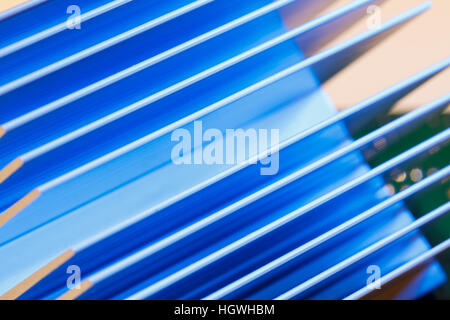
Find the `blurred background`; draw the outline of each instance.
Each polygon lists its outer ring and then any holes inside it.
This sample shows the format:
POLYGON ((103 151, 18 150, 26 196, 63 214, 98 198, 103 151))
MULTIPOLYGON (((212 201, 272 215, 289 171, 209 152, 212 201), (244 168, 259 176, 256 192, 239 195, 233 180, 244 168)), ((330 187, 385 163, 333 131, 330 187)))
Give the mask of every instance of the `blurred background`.
MULTIPOLYGON (((376 93, 429 66, 442 60, 450 55, 450 0, 432 0, 433 8, 416 19, 401 30, 381 43, 368 53, 341 72, 325 84, 325 88, 337 107, 341 109, 348 107, 376 93)), ((423 86, 401 101, 393 111, 397 113, 404 112, 429 102, 448 92, 450 81, 450 70, 446 70, 431 81, 423 86)), ((384 21, 402 12, 405 8, 414 6, 424 2, 422 0, 386 0, 380 7, 381 20, 384 21)), ((367 29, 367 20, 362 20, 327 46, 334 45, 367 29)), ((337 0, 325 11, 330 11, 350 2, 349 0, 337 0)))

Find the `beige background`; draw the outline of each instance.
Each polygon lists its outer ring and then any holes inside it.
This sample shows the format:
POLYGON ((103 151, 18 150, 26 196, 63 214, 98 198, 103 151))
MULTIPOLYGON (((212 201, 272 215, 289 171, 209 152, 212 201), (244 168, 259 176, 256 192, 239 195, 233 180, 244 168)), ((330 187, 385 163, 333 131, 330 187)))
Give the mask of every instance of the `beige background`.
MULTIPOLYGON (((325 88, 337 106, 343 108, 351 105, 421 70, 450 56, 450 0, 432 0, 433 7, 400 30, 346 69, 326 84, 325 88)), ((419 106, 450 92, 450 68, 401 101, 395 110, 402 111, 419 106)), ((407 9, 424 2, 424 0, 387 0, 381 7, 382 20, 386 20, 407 9)), ((337 43, 350 36, 367 29, 366 18, 353 28, 338 38, 337 43)), ((338 0, 334 2, 333 7, 352 2, 347 0, 338 0)))
MULTIPOLYGON (((415 20, 379 46, 339 74, 325 85, 326 90, 340 109, 350 106, 359 101, 445 58, 450 56, 450 0, 433 0, 433 8, 415 20)), ((422 105, 450 91, 450 69, 449 69, 399 103, 395 111, 405 110, 422 105)), ((421 3, 426 0, 386 0, 381 7, 381 16, 384 21, 405 10, 421 3)), ((335 42, 336 43, 367 29, 366 18, 338 38, 335 42)), ((18 4, 26 2, 26 0, 0 0, 0 11, 6 10, 18 4)), ((353 0, 335 0, 325 11, 329 11, 353 0)))
POLYGON ((28 0, 0 0, 0 12, 11 8, 15 6, 23 3, 27 1, 28 0))

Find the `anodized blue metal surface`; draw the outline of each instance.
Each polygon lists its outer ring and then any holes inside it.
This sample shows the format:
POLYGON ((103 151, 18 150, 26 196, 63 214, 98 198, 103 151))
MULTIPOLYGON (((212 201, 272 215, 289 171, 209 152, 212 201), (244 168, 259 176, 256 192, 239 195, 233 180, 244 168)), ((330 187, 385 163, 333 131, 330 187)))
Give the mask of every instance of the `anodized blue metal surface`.
MULTIPOLYGON (((201 210, 209 210, 225 199, 217 195, 225 195, 226 199, 230 199, 233 195, 237 195, 241 192, 253 190, 255 185, 264 181, 268 181, 270 177, 264 177, 246 172, 259 170, 258 166, 249 167, 240 165, 237 169, 232 169, 229 175, 216 178, 217 181, 212 180, 209 185, 203 186, 203 189, 195 188, 188 194, 180 195, 162 206, 160 205, 145 211, 133 219, 126 221, 123 225, 112 229, 107 235, 97 236, 73 248, 76 253, 75 257, 59 270, 55 272, 61 280, 59 285, 64 286, 65 270, 69 264, 82 265, 84 269, 91 270, 96 261, 92 259, 99 251, 108 252, 113 251, 107 243, 114 243, 114 251, 118 251, 117 243, 121 244, 121 252, 126 252, 155 237, 148 229, 153 225, 158 224, 156 218, 160 216, 173 223, 179 221, 181 217, 177 218, 178 210, 189 210, 192 215, 201 210), (229 184, 234 186, 232 194, 223 192, 229 189, 229 184), (214 199, 200 206, 201 199, 214 199), (252 179, 247 179, 246 176, 252 176, 252 179), (136 234, 143 234, 137 238, 136 234)), ((285 142, 280 147, 280 158, 294 158, 299 159, 298 150, 308 149, 309 144, 306 139, 314 143, 317 138, 324 140, 320 136, 320 132, 335 125, 338 121, 342 121, 348 125, 356 123, 363 127, 364 123, 364 115, 382 113, 388 110, 395 102, 424 81, 449 65, 447 60, 417 74, 400 83, 333 117, 316 125, 285 142)), ((442 110, 446 100, 442 98, 442 102, 433 104, 416 114, 417 120, 425 113, 442 110)), ((306 153, 303 158, 310 157, 309 162, 313 162, 317 156, 306 153)), ((284 172, 289 168, 284 160, 279 172, 284 172)), ((54 285, 59 282, 55 277, 45 283, 54 285)), ((114 257, 113 253, 103 259, 102 263, 114 257)), ((409 124, 411 116, 400 123, 409 124)), ((166 221, 166 228, 162 231, 167 232, 169 226, 166 221)), ((187 221, 184 216, 182 221, 187 221)), ((393 127, 398 130, 399 126, 393 127)))
MULTIPOLYGON (((0 18, 0 28, 14 28, 14 32, 0 35, 0 55, 5 63, 0 66, 0 158, 0 210, 0 293, 6 297, 28 299, 56 299, 68 293, 66 266, 79 265, 83 271, 83 282, 90 284, 75 297, 83 299, 193 299, 231 298, 246 299, 340 299, 370 293, 365 289, 367 265, 380 265, 387 282, 414 265, 429 261, 446 247, 446 242, 432 249, 419 230, 448 212, 448 202, 416 221, 404 201, 441 182, 450 172, 448 167, 392 197, 385 187, 385 177, 392 169, 409 167, 448 145, 450 128, 439 133, 372 169, 365 162, 376 141, 391 144, 432 118, 437 118, 450 102, 449 94, 357 138, 352 138, 377 118, 382 118, 397 101, 449 66, 450 57, 338 114, 320 85, 431 6, 427 1, 374 28, 323 51, 322 47, 366 13, 367 6, 379 1, 358 0, 312 20, 312 16, 332 1, 271 0, 125 1, 77 1, 83 11, 80 33, 67 28, 66 1, 48 1, 0 18), (231 129, 279 130, 279 140, 270 140, 262 150, 247 149, 248 158, 232 163, 178 165, 173 161, 174 133, 177 128, 195 137, 197 133, 211 129, 221 133, 231 129), (284 19, 296 11, 300 12, 299 26, 288 28, 284 19), (45 18, 35 25, 30 17, 46 12, 45 18), (271 165, 278 165, 273 175, 261 175, 271 165), (49 269, 42 277, 33 278, 40 268, 49 269), (61 264, 49 267, 61 256, 61 264)), ((399 295, 405 298, 418 298, 446 280, 440 265, 432 261, 399 295)), ((199 160, 212 141, 194 140, 184 155, 199 160)), ((227 146, 232 138, 225 137, 215 141, 227 146)))
MULTIPOLYGON (((170 137, 155 140, 151 135, 143 138, 81 167, 60 177, 42 184, 38 189, 42 195, 22 212, 6 224, 0 237, 0 243, 7 241, 56 217, 72 209, 77 205, 93 199, 119 185, 139 176, 145 172, 170 162, 170 153, 163 150, 171 148, 170 137), (109 181, 103 180, 102 184, 85 182, 80 183, 78 179, 93 179, 97 180, 95 168, 107 161, 111 162, 109 158, 121 159, 118 155, 133 156, 142 152, 151 152, 156 148, 163 157, 156 155, 150 158, 142 155, 137 156, 141 161, 145 161, 145 166, 128 166, 121 172, 123 179, 119 174, 107 176, 109 181), (49 192, 55 193, 70 194, 70 198, 58 196, 59 199, 63 199, 62 203, 55 202, 53 196, 49 196, 50 203, 46 201, 46 197, 49 192), (58 207, 59 213, 52 213, 47 206, 58 207), (40 215, 32 214, 35 209, 40 215)), ((298 123, 290 127, 286 124, 291 122, 292 114, 298 114, 298 118, 308 119, 310 124, 313 124, 312 120, 299 115, 306 115, 305 102, 301 105, 290 104, 292 110, 286 110, 285 115, 275 121, 280 116, 277 108, 283 100, 287 102, 299 96, 305 96, 315 88, 315 78, 309 78, 310 71, 306 68, 318 69, 320 65, 332 61, 334 65, 339 65, 338 59, 342 58, 341 68, 350 62, 349 56, 354 57, 361 54, 370 47, 371 40, 379 40, 382 35, 393 27, 397 27, 424 10, 427 6, 421 6, 411 10, 402 18, 396 18, 383 24, 379 29, 371 30, 292 66, 249 87, 234 94, 236 102, 227 108, 220 110, 214 116, 208 115, 213 121, 204 120, 205 128, 212 127, 216 128, 243 127, 235 122, 236 118, 229 115, 238 109, 240 113, 241 123, 253 128, 280 128, 280 139, 283 140, 302 130, 298 123), (263 124, 249 126, 251 119, 260 117, 265 113, 263 124), (296 85, 296 81, 302 81, 304 92, 299 92, 296 85), (244 111, 239 105, 244 103, 251 108, 244 111), (247 100, 237 100, 240 96, 244 96, 247 100), (230 118, 231 124, 225 120, 230 118)), ((206 166, 201 169, 203 175, 213 172, 217 173, 221 166, 206 166)), ((153 201, 163 201, 166 196, 153 194, 153 201)), ((224 106, 231 104, 226 98, 216 104, 224 106)), ((109 127, 109 135, 118 130, 113 123, 109 127)), ((301 57, 301 53, 295 47, 291 47, 294 55, 301 57)), ((316 121, 320 121, 327 117, 327 113, 322 113, 316 121)), ((18 198, 3 196, 5 200, 14 202, 18 198)), ((334 70, 329 74, 322 73, 324 80, 338 70, 334 70)), ((197 105, 198 97, 189 100, 193 105, 197 105)), ((140 119, 146 115, 138 114, 134 116, 140 119)), ((89 143, 85 141, 80 141, 81 147, 89 143)), ((202 88, 196 92, 210 92, 202 88)), ((201 101, 208 101, 207 97, 202 96, 201 101)), ((197 172, 199 167, 188 169, 197 172)), ((216 100, 217 92, 210 99, 216 100)), ((106 167, 101 167, 97 170, 102 171, 106 167)), ((102 147, 96 143, 96 149, 102 147)), ((219 109, 214 104, 212 109, 219 109)), ((187 185, 180 185, 185 190, 187 185)), ((230 93, 225 91, 225 97, 230 93)), ((176 99, 172 104, 178 104, 176 99)), ((125 124, 128 129, 131 124, 125 124)), ((188 130, 194 130, 188 125, 188 130)), ((9 206, 4 204, 4 210, 9 206)), ((107 134, 102 132, 102 137, 107 134)), ((128 133, 133 131, 126 129, 128 133)))

